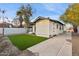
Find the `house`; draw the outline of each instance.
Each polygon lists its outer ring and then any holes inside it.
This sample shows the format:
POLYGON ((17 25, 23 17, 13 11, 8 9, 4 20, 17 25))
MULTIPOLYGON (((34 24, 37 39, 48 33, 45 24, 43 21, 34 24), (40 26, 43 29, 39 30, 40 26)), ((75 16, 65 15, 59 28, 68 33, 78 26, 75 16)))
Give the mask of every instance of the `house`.
POLYGON ((72 24, 68 23, 66 23, 64 27, 64 31, 69 32, 74 32, 74 28, 72 24))
POLYGON ((0 23, 0 28, 4 28, 2 27, 8 28, 12 27, 12 24, 5 22, 4 23, 0 23))
POLYGON ((79 26, 75 26, 77 27, 74 27, 74 32, 79 34, 79 26))
POLYGON ((57 35, 63 32, 64 26, 64 24, 56 20, 53 20, 49 18, 41 17, 39 17, 33 22, 32 27, 32 32, 36 34, 38 36, 49 37, 53 37, 51 36, 57 35))

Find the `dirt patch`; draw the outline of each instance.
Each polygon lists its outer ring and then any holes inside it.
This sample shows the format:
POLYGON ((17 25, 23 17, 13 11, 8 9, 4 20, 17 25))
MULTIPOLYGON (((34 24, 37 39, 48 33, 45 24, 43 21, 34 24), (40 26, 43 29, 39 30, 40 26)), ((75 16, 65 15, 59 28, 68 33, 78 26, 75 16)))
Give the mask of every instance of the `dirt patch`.
POLYGON ((74 33, 72 37, 72 55, 75 56, 79 56, 79 34, 74 33))

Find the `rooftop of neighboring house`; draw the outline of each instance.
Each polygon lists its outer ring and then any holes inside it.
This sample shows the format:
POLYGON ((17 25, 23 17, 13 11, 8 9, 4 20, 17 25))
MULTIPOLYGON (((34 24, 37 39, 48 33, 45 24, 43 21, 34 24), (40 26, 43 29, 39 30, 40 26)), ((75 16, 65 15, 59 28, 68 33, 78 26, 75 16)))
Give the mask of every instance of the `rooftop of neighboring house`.
POLYGON ((45 19, 58 23, 62 25, 63 25, 65 24, 57 20, 54 20, 48 17, 46 18, 47 17, 42 17, 40 16, 36 18, 35 21, 31 22, 31 24, 33 24, 40 20, 44 20, 45 19))
POLYGON ((9 25, 13 25, 12 24, 5 22, 4 23, 0 23, 0 28, 4 27, 3 26, 7 28, 9 28, 9 25))

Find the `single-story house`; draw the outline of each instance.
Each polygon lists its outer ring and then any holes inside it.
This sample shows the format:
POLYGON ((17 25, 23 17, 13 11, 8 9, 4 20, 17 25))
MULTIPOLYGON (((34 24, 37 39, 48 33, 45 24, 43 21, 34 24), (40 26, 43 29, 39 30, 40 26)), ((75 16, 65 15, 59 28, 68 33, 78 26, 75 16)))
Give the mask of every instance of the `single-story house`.
POLYGON ((75 33, 79 33, 79 26, 73 26, 73 29, 75 33))
POLYGON ((12 24, 5 22, 4 23, 0 23, 0 28, 4 28, 2 27, 7 28, 13 27, 12 26, 12 24))
POLYGON ((64 24, 56 20, 53 20, 49 18, 42 17, 38 17, 32 24, 32 32, 34 33, 38 36, 49 37, 53 37, 51 36, 57 35, 63 32, 64 28, 64 24))

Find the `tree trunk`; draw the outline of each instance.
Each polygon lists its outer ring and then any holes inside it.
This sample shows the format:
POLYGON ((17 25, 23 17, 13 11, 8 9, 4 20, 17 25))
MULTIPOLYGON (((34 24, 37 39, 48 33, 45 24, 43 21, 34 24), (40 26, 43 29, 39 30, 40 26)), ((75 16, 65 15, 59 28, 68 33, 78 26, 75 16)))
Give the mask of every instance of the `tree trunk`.
POLYGON ((22 25, 23 20, 21 15, 19 19, 20 23, 20 27, 24 27, 22 25))
POLYGON ((77 26, 73 26, 74 28, 74 32, 77 33, 77 26))

